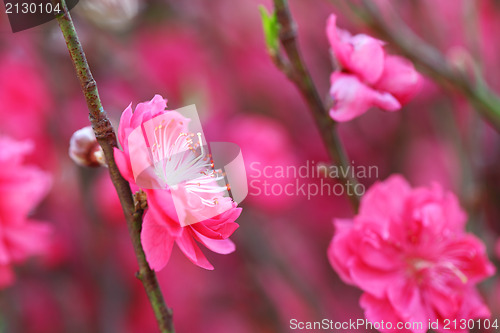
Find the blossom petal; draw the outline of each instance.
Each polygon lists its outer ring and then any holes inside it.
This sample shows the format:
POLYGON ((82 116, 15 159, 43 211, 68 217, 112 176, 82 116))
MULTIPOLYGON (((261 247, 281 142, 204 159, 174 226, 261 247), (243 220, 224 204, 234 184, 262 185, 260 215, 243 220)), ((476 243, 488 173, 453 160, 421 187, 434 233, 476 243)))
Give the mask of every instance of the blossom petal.
POLYGON ((374 85, 375 89, 388 92, 398 100, 403 105, 416 95, 422 83, 422 79, 419 73, 415 69, 412 63, 403 57, 388 55, 385 58, 384 70, 378 81, 374 85))
POLYGON ((147 212, 144 217, 141 234, 141 242, 143 246, 147 261, 153 270, 158 271, 165 267, 170 257, 172 249, 174 243, 174 239, 166 227, 158 224, 156 222, 151 216, 150 212, 147 212))
POLYGON ((354 75, 336 72, 331 75, 331 83, 330 94, 333 100, 334 104, 330 111, 330 115, 335 121, 343 122, 351 120, 365 113, 371 106, 376 106, 388 111, 393 111, 398 110, 401 106, 399 102, 391 95, 387 93, 382 93, 374 90, 363 83, 354 75))
POLYGON ((169 231, 172 236, 177 237, 182 233, 182 229, 178 221, 176 209, 174 205, 170 194, 168 190, 144 190, 147 196, 148 204, 148 213, 151 214, 151 218, 155 220, 157 224, 164 225, 169 231))
POLYGON ((21 223, 34 207, 39 204, 51 188, 52 183, 52 179, 49 174, 33 166, 22 166, 18 165, 18 170, 12 173, 4 172, 0 175, 0 193, 3 203, 0 207, 0 218, 3 218, 4 222, 10 224, 21 223), (16 211, 14 215, 11 208, 15 207, 16 211))
POLYGON ((135 128, 139 127, 145 122, 162 113, 166 112, 167 100, 163 98, 163 97, 159 95, 155 95, 151 101, 140 103, 137 105, 133 114, 130 121, 130 127, 135 128))
POLYGON ((385 52, 382 47, 383 42, 364 34, 358 34, 353 37, 350 42, 353 44, 354 48, 353 52, 352 52, 348 68, 353 72, 359 75, 366 83, 373 84, 378 80, 382 74, 385 66, 385 52))
MULTIPOLYGON (((387 296, 391 304, 400 317, 406 322, 418 323, 422 323, 422 327, 426 328, 429 319, 426 313, 424 305, 422 303, 422 296, 418 287, 415 282, 403 278, 396 281, 389 287, 387 296)), ((426 329, 419 330, 413 330, 413 332, 426 332, 426 329)))
POLYGON ((118 134, 119 143, 123 146, 127 139, 129 132, 132 127, 131 126, 131 120, 133 112, 132 109, 132 103, 130 103, 128 107, 124 110, 121 116, 117 132, 118 134), (129 131, 126 130, 128 129, 129 131))
POLYGON ((381 270, 371 267, 358 257, 351 262, 349 267, 352 280, 355 285, 359 286, 362 290, 380 298, 385 297, 387 291, 398 277, 400 276, 401 272, 395 271, 387 271, 381 270))
POLYGON ((449 262, 466 277, 468 283, 476 283, 494 274, 495 269, 491 262, 489 262, 484 244, 474 236, 469 234, 458 238, 456 238, 446 243, 440 259, 445 262, 449 262))
POLYGON ((375 83, 380 77, 384 68, 384 58, 385 52, 383 49, 383 42, 379 40, 363 34, 352 36, 346 31, 337 28, 336 23, 336 17, 333 13, 328 19, 326 31, 333 52, 341 66, 360 77, 364 81, 370 84, 375 83))
MULTIPOLYGON (((376 182, 365 195, 360 205, 359 216, 363 216, 372 221, 383 221, 386 223, 398 221, 403 214, 403 209, 405 208, 406 198, 411 192, 411 188, 407 181, 401 175, 393 175, 383 182, 376 182)), ((390 228, 389 225, 380 225, 381 234, 388 233, 390 228)))
POLYGON ((351 249, 351 232, 353 225, 352 220, 336 219, 335 222, 335 235, 328 249, 328 258, 330 263, 343 281, 349 284, 354 284, 349 271, 350 264, 354 259, 355 254, 351 249))
POLYGON ((128 156, 122 151, 117 148, 114 148, 114 158, 122 176, 128 181, 135 184, 135 180, 131 169, 130 160, 128 156))
POLYGON ((229 254, 234 252, 236 248, 234 243, 229 239, 223 239, 219 240, 213 239, 206 237, 194 230, 194 235, 196 239, 210 250, 216 253, 223 254, 229 254))
POLYGON ((208 270, 213 270, 214 268, 206 258, 197 245, 190 234, 189 235, 188 229, 183 229, 183 233, 176 239, 176 243, 184 254, 195 264, 200 267, 204 268, 208 270))
POLYGON ((387 298, 378 298, 368 293, 364 293, 361 297, 360 302, 360 306, 365 310, 365 316, 367 320, 373 323, 380 323, 383 321, 386 323, 391 322, 393 329, 391 330, 386 328, 388 325, 383 326, 387 329, 380 329, 381 332, 411 332, 410 330, 404 329, 398 330, 393 328, 397 327, 397 323, 401 322, 401 318, 397 316, 393 308, 387 298))

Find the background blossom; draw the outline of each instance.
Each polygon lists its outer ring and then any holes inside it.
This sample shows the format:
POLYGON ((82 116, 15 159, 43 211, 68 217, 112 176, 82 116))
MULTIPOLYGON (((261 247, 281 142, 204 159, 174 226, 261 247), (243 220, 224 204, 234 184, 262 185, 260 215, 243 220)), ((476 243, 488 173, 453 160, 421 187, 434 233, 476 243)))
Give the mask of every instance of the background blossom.
MULTIPOLYGON (((392 321, 394 329, 398 322, 423 322, 422 329, 413 328, 412 332, 426 332, 428 320, 462 319, 488 318, 491 314, 475 289, 475 284, 492 275, 495 269, 488 260, 484 246, 479 239, 465 232, 466 217, 459 205, 456 197, 435 184, 428 188, 412 188, 401 176, 395 175, 383 182, 374 184, 362 199, 360 210, 353 220, 335 220, 336 232, 328 252, 331 264, 346 283, 355 285, 364 291, 360 301, 368 320, 373 322, 392 321)), ((447 331, 443 326, 438 331, 447 331)))
POLYGON ((26 165, 24 161, 25 155, 29 154, 35 147, 31 141, 19 141, 3 136, 0 140, 0 168, 2 172, 0 176, 0 194, 3 199, 0 206, 0 287, 4 287, 12 283, 14 279, 14 274, 11 267, 26 260, 29 256, 42 254, 47 251, 49 243, 50 226, 45 222, 38 221, 28 218, 30 211, 37 206, 47 193, 51 185, 51 176, 34 166, 26 165))
POLYGON ((421 81, 420 75, 415 70, 412 63, 403 57, 388 55, 383 48, 384 42, 364 34, 360 34, 352 36, 348 31, 337 28, 336 24, 337 18, 333 13, 328 20, 326 31, 333 54, 339 66, 338 70, 331 75, 330 79, 331 85, 330 94, 333 101, 333 105, 330 111, 330 115, 334 120, 342 122, 351 120, 366 112, 370 107, 375 106, 387 111, 397 111, 414 96, 418 91, 421 81))

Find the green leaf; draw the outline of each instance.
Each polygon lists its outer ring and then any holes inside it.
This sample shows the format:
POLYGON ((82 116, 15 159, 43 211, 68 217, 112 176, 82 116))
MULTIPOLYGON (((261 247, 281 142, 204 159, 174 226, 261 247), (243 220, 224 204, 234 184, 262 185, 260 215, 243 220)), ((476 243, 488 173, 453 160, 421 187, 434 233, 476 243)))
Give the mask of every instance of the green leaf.
POLYGON ((278 53, 279 45, 279 34, 280 26, 277 19, 276 13, 274 11, 271 15, 264 6, 260 4, 259 9, 261 15, 266 44, 268 52, 272 55, 276 55, 278 53))

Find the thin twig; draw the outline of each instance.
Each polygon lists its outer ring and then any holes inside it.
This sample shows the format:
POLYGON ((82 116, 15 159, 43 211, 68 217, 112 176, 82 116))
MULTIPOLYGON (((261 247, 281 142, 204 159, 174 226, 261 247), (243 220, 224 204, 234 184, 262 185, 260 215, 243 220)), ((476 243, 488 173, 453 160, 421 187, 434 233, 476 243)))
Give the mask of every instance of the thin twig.
POLYGON ((424 41, 416 35, 396 13, 392 12, 390 20, 385 19, 372 1, 364 0, 363 1, 365 11, 356 13, 364 20, 364 22, 383 37, 382 38, 399 48, 403 54, 432 76, 438 80, 436 81, 446 87, 451 86, 465 95, 476 107, 481 116, 491 123, 491 125, 500 133, 500 99, 488 86, 484 80, 480 76, 472 79, 464 72, 454 68, 438 50, 424 41), (392 23, 393 27, 387 23, 389 20, 392 23))
MULTIPOLYGON (((278 68, 282 70, 292 82, 296 85, 306 102, 313 115, 315 121, 331 159, 336 163, 344 170, 348 170, 350 164, 336 129, 337 123, 330 117, 314 84, 299 50, 296 31, 296 26, 290 12, 287 0, 274 0, 274 6, 280 28, 279 38, 288 58, 289 63, 280 58, 278 63, 275 58, 274 61, 279 64, 278 68)), ((345 177, 341 174, 340 179, 347 186, 351 185, 354 188, 358 183, 357 179, 348 175, 345 177)), ((357 211, 360 199, 354 192, 353 195, 348 195, 350 201, 355 211, 357 211)))
POLYGON ((70 14, 64 0, 58 0, 63 12, 56 17, 63 34, 89 109, 89 117, 98 142, 103 150, 113 184, 118 194, 128 227, 139 266, 139 270, 136 275, 143 285, 153 308, 161 333, 174 333, 172 311, 166 305, 154 271, 148 265, 140 239, 143 211, 140 207, 136 209, 129 183, 122 177, 114 159, 113 151, 117 144, 115 133, 100 100, 96 83, 91 72, 85 55, 79 40, 70 14))

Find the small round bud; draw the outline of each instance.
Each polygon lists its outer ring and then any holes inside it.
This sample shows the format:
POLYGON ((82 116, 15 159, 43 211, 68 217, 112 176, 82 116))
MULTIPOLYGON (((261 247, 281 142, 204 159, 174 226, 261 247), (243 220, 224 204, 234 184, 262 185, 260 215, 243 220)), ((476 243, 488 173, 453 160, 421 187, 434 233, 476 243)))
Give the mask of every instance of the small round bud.
POLYGON ((87 0, 80 3, 77 10, 90 21, 101 28, 119 32, 130 28, 135 18, 139 13, 140 9, 140 4, 139 0, 87 0))
POLYGON ((73 134, 70 140, 69 155, 72 160, 77 164, 81 166, 94 167, 107 166, 102 149, 96 139, 95 135, 91 126, 88 126, 77 131, 73 134))

